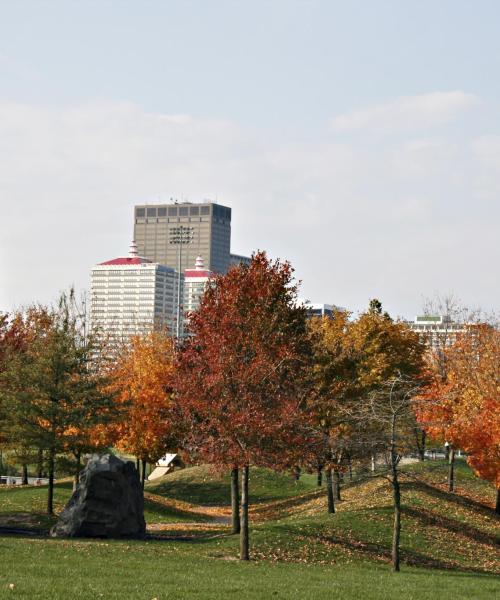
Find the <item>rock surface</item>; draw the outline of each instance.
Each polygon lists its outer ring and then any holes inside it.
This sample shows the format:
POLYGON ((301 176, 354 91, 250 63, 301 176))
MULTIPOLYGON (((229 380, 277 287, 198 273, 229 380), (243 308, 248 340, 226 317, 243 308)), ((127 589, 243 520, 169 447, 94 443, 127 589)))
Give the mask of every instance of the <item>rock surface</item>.
POLYGON ((68 503, 62 512, 57 523, 51 530, 51 535, 55 537, 139 538, 144 537, 145 529, 143 493, 139 477, 133 463, 124 461, 110 454, 101 455, 93 455, 82 472, 77 487, 68 503))

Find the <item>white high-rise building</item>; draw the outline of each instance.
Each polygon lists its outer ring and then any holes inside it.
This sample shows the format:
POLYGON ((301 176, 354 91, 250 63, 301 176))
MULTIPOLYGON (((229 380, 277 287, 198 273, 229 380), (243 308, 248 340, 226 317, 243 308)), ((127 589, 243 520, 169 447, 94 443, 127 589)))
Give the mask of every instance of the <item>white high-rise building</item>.
POLYGON ((117 342, 125 340, 132 335, 150 331, 155 328, 166 328, 172 335, 175 331, 178 292, 176 287, 180 284, 182 297, 183 276, 179 276, 173 269, 138 256, 136 244, 132 242, 128 256, 116 258, 99 264, 93 267, 91 273, 91 326, 112 342, 117 342))
POLYGON ((454 344, 458 336, 466 331, 470 324, 454 322, 448 315, 424 315, 416 316, 414 321, 407 322, 410 329, 419 335, 421 341, 434 350, 442 350, 454 344))
POLYGON ((198 309, 202 297, 210 278, 213 274, 212 271, 205 269, 203 257, 197 256, 195 263, 195 268, 186 270, 184 272, 184 307, 185 323, 187 324, 189 320, 188 314, 198 309))

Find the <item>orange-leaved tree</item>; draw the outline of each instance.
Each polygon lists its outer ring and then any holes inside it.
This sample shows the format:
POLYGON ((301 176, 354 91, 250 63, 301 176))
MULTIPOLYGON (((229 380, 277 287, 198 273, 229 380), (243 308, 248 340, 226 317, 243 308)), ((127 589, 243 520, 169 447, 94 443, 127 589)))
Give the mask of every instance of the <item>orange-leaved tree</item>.
POLYGON ((488 324, 477 324, 469 327, 446 352, 446 361, 447 367, 445 377, 437 373, 425 394, 419 416, 432 435, 443 433, 453 447, 461 448, 467 453, 467 461, 479 476, 493 483, 497 491, 496 510, 500 515, 500 331, 495 327, 488 324))
POLYGON ((168 449, 176 450, 178 442, 178 422, 172 414, 172 396, 171 391, 174 362, 174 348, 172 340, 162 331, 153 331, 148 334, 133 336, 121 352, 111 375, 112 379, 111 389, 116 393, 117 401, 123 408, 123 417, 117 425, 111 429, 111 434, 118 448, 134 455, 142 462, 142 479, 144 484, 146 462, 156 462, 168 449))
POLYGON ((293 270, 288 262, 270 261, 262 251, 253 256, 251 265, 234 267, 224 276, 216 276, 205 293, 199 308, 190 318, 190 336, 181 350, 175 384, 178 402, 186 423, 186 446, 201 459, 220 468, 238 468, 242 470, 240 552, 241 560, 249 560, 248 519, 248 486, 250 465, 260 465, 275 468, 288 468, 300 462, 308 432, 304 402, 306 390, 307 368, 311 355, 304 308, 297 306, 297 289, 293 282, 293 270))

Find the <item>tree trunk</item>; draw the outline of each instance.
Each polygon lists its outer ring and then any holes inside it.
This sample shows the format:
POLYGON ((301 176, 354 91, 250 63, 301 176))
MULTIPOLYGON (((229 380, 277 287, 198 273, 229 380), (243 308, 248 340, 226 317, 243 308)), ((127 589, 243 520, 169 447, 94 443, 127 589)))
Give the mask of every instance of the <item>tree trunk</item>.
POLYGON ((496 497, 496 503, 495 510, 496 514, 500 515, 500 488, 497 488, 496 497))
POLYGON ((333 489, 332 478, 332 468, 328 467, 326 471, 326 485, 327 489, 328 509, 328 513, 335 514, 335 506, 333 489))
POLYGON ((22 463, 22 485, 28 485, 28 468, 27 464, 22 463))
POLYGON ((371 457, 371 471, 374 472, 375 470, 375 456, 372 452, 371 457))
POLYGON ((417 428, 415 431, 417 450, 420 462, 425 460, 426 437, 426 433, 425 430, 417 428))
POLYGON ((351 482, 353 481, 353 477, 352 462, 351 458, 350 457, 348 461, 348 465, 349 481, 351 482))
POLYGON ((141 482, 142 488, 144 490, 145 483, 146 477, 146 473, 147 461, 143 459, 142 462, 141 482))
POLYGON ((233 467, 231 470, 231 497, 232 519, 232 534, 239 534, 241 529, 240 516, 240 509, 239 505, 240 501, 239 494, 239 471, 238 467, 233 467))
POLYGON ((43 451, 40 447, 40 449, 38 449, 37 462, 37 479, 41 479, 43 475, 43 451))
POLYGON ((394 511, 394 522, 392 546, 392 570, 396 572, 400 572, 400 544, 401 522, 401 508, 400 485, 398 479, 397 469, 393 467, 391 482, 393 489, 394 511))
POLYGON ((449 492, 455 492, 455 474, 454 470, 455 466, 455 452, 454 448, 450 448, 449 457, 449 465, 448 486, 449 492))
POLYGON ((245 465, 242 470, 241 499, 241 519, 240 544, 240 560, 249 561, 249 524, 248 517, 249 501, 248 494, 249 472, 249 466, 245 465))
POLYGON ((445 445, 445 460, 447 461, 449 460, 450 452, 450 447, 449 445, 445 445))
POLYGON ((140 460, 137 456, 136 459, 135 466, 137 471, 140 477, 140 460))
POLYGON ((336 470, 334 472, 334 485, 335 499, 338 501, 342 500, 341 499, 341 479, 340 472, 336 470))
POLYGON ((317 470, 317 486, 320 487, 322 486, 323 471, 323 467, 322 465, 318 465, 317 470))
POLYGON ((48 465, 48 480, 49 478, 48 487, 47 512, 49 515, 53 515, 53 507, 54 485, 55 456, 55 451, 53 447, 49 448, 48 465))
POLYGON ((296 483, 300 480, 301 472, 301 470, 299 466, 296 466, 294 469, 294 479, 296 483))
POLYGON ((77 452, 75 455, 76 461, 75 471, 73 483, 73 491, 75 491, 79 481, 79 476, 81 469, 81 452, 77 452))

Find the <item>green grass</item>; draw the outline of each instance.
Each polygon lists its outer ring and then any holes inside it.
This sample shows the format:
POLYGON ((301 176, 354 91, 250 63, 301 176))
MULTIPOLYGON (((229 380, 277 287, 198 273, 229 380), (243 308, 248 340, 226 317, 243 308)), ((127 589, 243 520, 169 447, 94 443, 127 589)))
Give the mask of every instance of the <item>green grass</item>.
MULTIPOLYGON (((49 529, 56 521, 58 517, 51 517, 46 514, 47 495, 47 487, 18 486, 6 488, 0 488, 0 526, 13 526, 36 529, 49 529)), ((207 520, 171 506, 165 506, 160 502, 161 498, 155 499, 146 498, 144 504, 144 514, 147 523, 169 523, 183 521, 200 521, 207 520)), ((57 514, 62 510, 71 496, 72 490, 72 483, 68 481, 55 484, 54 493, 54 509, 57 514)))
POLYGON ((499 579, 474 574, 424 570, 410 568, 399 574, 391 574, 386 566, 373 564, 342 564, 328 566, 262 562, 245 564, 199 554, 199 545, 174 542, 110 542, 12 539, 5 538, 0 541, 0 556, 2 560, 2 574, 0 578, 0 598, 45 599, 57 600, 101 598, 110 599, 181 600, 198 599, 211 600, 238 597, 250 600, 274 598, 307 600, 365 598, 372 600, 408 599, 429 600, 442 599, 467 600, 493 599, 500 591, 499 579), (14 584, 14 590, 9 590, 9 584, 14 584))
MULTIPOLYGON (((230 506, 230 477, 228 473, 216 474, 208 466, 197 466, 175 472, 159 481, 146 484, 146 490, 166 497, 206 506, 230 506)), ((315 476, 304 474, 297 483, 290 474, 276 473, 267 469, 257 468, 251 468, 249 487, 250 491, 249 495, 251 503, 257 503, 290 498, 309 491, 315 488, 315 476)))
MULTIPOLYGON (((216 476, 206 467, 189 468, 147 485, 146 518, 149 525, 163 523, 154 540, 134 541, 61 540, 0 536, 0 598, 72 598, 175 599, 264 598, 302 599, 435 600, 484 600, 500 596, 500 554, 497 536, 499 522, 491 508, 495 493, 490 485, 475 478, 464 463, 457 466, 458 494, 448 494, 443 483, 447 465, 430 461, 424 466, 417 464, 406 467, 411 476, 403 478, 402 573, 392 574, 389 567, 392 515, 390 491, 384 479, 375 479, 346 486, 336 515, 327 515, 324 490, 317 490, 314 476, 304 475, 297 484, 289 474, 281 475, 262 469, 252 469, 250 487, 253 506, 251 517, 251 563, 238 562, 238 538, 229 534, 226 524, 212 522, 207 506, 218 505, 228 514, 229 476, 216 476)), ((0 516, 42 514, 47 490, 40 488, 0 489, 0 516)), ((56 487, 57 506, 70 496, 70 484, 56 487)))

